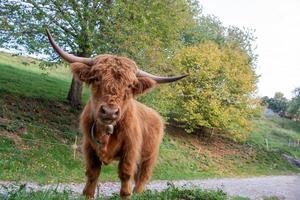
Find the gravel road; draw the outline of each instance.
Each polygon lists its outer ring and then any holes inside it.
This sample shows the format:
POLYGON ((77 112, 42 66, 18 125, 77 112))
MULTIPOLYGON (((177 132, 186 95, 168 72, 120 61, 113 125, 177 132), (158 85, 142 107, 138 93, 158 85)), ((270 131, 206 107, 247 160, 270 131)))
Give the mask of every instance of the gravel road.
MULTIPOLYGON (((221 189, 227 193, 231 196, 239 196, 248 197, 251 199, 262 199, 265 197, 275 196, 280 199, 293 200, 300 200, 300 175, 293 175, 289 176, 271 176, 247 178, 235 178, 213 179, 200 180, 184 181, 186 180, 178 181, 153 181, 147 185, 147 189, 160 191, 165 189, 168 187, 168 183, 173 183, 176 187, 193 188, 203 188, 213 190, 221 189)), ((67 184, 43 185, 39 185, 35 183, 22 183, 28 191, 32 190, 34 191, 39 190, 56 189, 60 191, 66 190, 70 190, 76 193, 81 193, 84 186, 84 184, 72 183, 67 184)), ((120 184, 116 182, 108 182, 104 183, 99 183, 97 195, 101 195, 109 196, 119 191, 120 184)), ((11 188, 15 187, 13 182, 0 181, 0 193, 4 193, 8 191, 3 186, 11 188)))

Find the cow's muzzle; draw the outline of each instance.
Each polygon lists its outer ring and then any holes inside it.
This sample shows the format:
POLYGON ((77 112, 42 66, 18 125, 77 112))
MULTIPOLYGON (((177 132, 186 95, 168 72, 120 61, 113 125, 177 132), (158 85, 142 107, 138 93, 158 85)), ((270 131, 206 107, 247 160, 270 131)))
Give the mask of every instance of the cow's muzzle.
POLYGON ((119 119, 120 115, 120 109, 116 106, 110 106, 102 105, 101 107, 100 105, 99 114, 100 122, 105 125, 111 125, 115 124, 118 119, 119 119))

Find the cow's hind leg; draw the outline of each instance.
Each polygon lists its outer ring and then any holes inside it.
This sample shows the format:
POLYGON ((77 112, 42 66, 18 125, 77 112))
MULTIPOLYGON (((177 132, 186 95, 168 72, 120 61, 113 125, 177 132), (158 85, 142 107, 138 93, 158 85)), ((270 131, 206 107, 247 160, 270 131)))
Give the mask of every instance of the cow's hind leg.
POLYGON ((88 198, 93 198, 94 196, 98 178, 100 174, 101 167, 101 163, 95 151, 88 145, 87 144, 84 148, 85 152, 86 168, 86 173, 87 179, 85 187, 83 191, 83 195, 84 195, 88 198))
POLYGON ((137 176, 135 179, 135 185, 134 192, 139 193, 143 192, 145 185, 149 180, 152 174, 153 168, 154 168, 157 156, 158 155, 156 155, 142 162, 139 168, 139 170, 136 176, 137 176))

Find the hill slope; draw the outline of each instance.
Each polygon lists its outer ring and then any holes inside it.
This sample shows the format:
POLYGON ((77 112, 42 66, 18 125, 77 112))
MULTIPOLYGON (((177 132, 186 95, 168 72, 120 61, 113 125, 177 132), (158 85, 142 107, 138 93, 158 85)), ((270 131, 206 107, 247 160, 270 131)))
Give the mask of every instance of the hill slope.
MULTIPOLYGON (((84 182, 84 168, 80 148, 76 152, 76 158, 73 158, 74 152, 71 147, 77 135, 80 143, 80 134, 77 127, 80 111, 71 109, 66 103, 65 99, 71 78, 68 68, 63 66, 53 69, 42 70, 38 67, 39 62, 33 59, 1 53, 0 58, 0 169, 0 180, 27 180, 39 182, 84 182)), ((284 121, 282 126, 282 120, 273 118, 262 118, 254 121, 257 125, 250 139, 244 143, 237 143, 221 138, 203 138, 187 134, 183 131, 173 127, 168 128, 161 147, 159 160, 155 169, 153 179, 191 179, 213 177, 262 175, 273 174, 285 174, 299 172, 299 170, 291 166, 281 156, 278 150, 299 158, 299 148, 289 147, 280 143, 288 138, 295 140, 300 139, 300 126, 296 122, 284 121), (272 146, 267 151, 264 141, 267 136, 272 146)), ((117 180, 116 164, 105 166, 101 175, 101 180, 117 180)), ((85 88, 84 95, 84 101, 88 98, 89 92, 85 88)))

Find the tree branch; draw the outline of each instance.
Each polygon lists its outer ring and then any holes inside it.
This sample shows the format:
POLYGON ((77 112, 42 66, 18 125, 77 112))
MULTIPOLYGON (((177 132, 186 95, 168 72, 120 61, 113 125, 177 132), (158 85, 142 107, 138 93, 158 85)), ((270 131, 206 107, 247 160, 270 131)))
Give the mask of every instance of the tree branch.
POLYGON ((25 2, 29 3, 40 12, 44 15, 49 17, 49 21, 54 23, 66 33, 70 34, 71 35, 75 38, 76 38, 76 34, 73 32, 72 32, 66 27, 59 23, 59 20, 55 19, 55 15, 54 17, 50 15, 51 14, 45 12, 37 3, 31 0, 28 0, 25 2))

